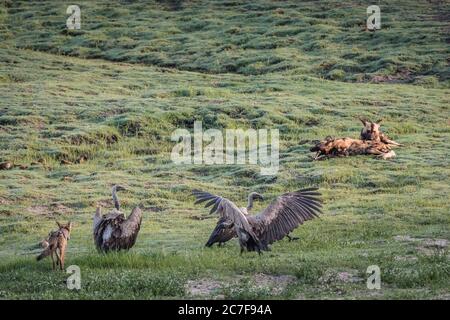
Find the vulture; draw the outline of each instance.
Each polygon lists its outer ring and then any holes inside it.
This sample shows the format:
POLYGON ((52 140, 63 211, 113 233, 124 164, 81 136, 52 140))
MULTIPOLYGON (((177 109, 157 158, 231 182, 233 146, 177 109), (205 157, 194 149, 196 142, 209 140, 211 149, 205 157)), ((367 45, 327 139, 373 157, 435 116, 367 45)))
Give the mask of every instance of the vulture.
MULTIPOLYGON (((205 246, 210 247, 215 243, 218 243, 218 247, 219 246, 237 236, 236 231, 235 233, 233 222, 226 218, 221 217, 218 222, 215 228, 211 234, 209 239, 205 245, 205 246)), ((246 207, 239 208, 244 214, 248 215, 252 208, 253 208, 253 204, 254 200, 264 200, 263 196, 256 192, 251 192, 248 196, 248 202, 246 207)))
POLYGON ((218 213, 224 229, 232 227, 238 238, 242 254, 245 250, 261 252, 270 250, 269 245, 276 241, 280 240, 306 221, 320 216, 322 206, 320 196, 317 188, 309 188, 287 193, 278 197, 264 210, 256 215, 248 215, 246 210, 239 209, 232 201, 222 197, 198 190, 192 190, 196 200, 195 204, 208 201, 204 207, 212 207, 210 213, 218 213))
POLYGON ((125 216, 120 210, 120 204, 117 195, 117 191, 126 190, 121 186, 115 184, 112 188, 112 196, 115 208, 107 214, 102 215, 100 206, 97 209, 93 221, 93 233, 95 245, 100 252, 104 252, 126 250, 130 249, 135 244, 142 220, 142 212, 139 207, 135 207, 127 219, 125 216))

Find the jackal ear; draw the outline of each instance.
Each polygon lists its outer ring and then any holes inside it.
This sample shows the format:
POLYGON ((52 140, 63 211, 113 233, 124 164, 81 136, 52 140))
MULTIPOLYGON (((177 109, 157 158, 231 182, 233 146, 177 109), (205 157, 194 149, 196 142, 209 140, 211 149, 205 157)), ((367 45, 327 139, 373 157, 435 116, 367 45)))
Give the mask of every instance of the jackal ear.
POLYGON ((380 119, 375 122, 378 123, 378 124, 382 122, 383 120, 384 119, 380 119))
POLYGON ((367 124, 367 120, 363 119, 364 118, 359 117, 359 119, 362 123, 365 127, 367 124))
POLYGON ((68 229, 71 230, 73 226, 72 222, 70 220, 67 224, 68 229))
POLYGON ((60 228, 63 226, 57 221, 55 221, 59 228, 60 228))

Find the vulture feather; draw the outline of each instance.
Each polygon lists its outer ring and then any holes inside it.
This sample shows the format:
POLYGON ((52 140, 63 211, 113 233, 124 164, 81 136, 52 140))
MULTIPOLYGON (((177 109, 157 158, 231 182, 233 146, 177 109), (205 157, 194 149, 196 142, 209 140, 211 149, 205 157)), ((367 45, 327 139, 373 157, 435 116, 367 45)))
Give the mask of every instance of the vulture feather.
POLYGON ((218 242, 219 246, 228 241, 236 237, 237 235, 234 229, 234 224, 230 221, 225 218, 220 218, 216 226, 210 236, 205 246, 210 247, 214 244, 218 242))

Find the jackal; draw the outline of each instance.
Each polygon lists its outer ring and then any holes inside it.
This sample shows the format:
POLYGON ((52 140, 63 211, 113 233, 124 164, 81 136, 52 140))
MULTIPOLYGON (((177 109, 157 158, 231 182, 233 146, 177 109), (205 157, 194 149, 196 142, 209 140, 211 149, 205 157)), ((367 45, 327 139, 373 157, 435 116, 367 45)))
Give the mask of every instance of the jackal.
POLYGON ((52 267, 55 271, 56 265, 60 265, 60 270, 64 270, 64 262, 66 249, 68 240, 70 239, 70 235, 73 223, 69 222, 65 225, 63 225, 56 221, 59 229, 55 231, 50 232, 47 238, 42 243, 44 249, 42 253, 36 258, 38 261, 50 255, 52 259, 52 267), (55 265, 54 253, 56 256, 56 263, 55 265))

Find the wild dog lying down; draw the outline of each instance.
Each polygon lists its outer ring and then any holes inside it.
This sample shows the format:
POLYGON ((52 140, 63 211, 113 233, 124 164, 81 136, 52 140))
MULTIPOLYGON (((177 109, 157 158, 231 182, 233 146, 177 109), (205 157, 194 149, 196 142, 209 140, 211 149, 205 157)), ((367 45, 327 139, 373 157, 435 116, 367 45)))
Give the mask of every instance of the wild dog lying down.
POLYGON ((379 121, 373 122, 369 121, 362 118, 359 118, 361 122, 362 122, 364 126, 362 130, 361 129, 360 139, 363 140, 368 140, 385 143, 386 144, 396 146, 400 146, 402 145, 392 140, 380 130, 380 124, 382 120, 383 119, 377 120, 379 121))
POLYGON ((61 266, 60 267, 60 271, 64 269, 64 262, 66 249, 68 240, 70 239, 70 235, 72 227, 72 223, 70 222, 66 225, 62 225, 58 222, 56 222, 59 228, 58 230, 50 232, 47 238, 40 243, 44 249, 43 251, 37 258, 38 261, 50 255, 52 259, 52 267, 54 271, 57 265, 61 266), (55 264, 54 253, 56 256, 56 265, 55 264))
POLYGON ((356 155, 375 155, 385 159, 395 157, 395 152, 391 150, 389 145, 378 141, 364 140, 349 138, 335 138, 327 137, 324 141, 320 141, 309 150, 316 153, 314 160, 318 160, 331 157, 340 157, 356 155))
POLYGON ((309 150, 312 152, 316 152, 315 161, 327 157, 346 156, 355 155, 362 155, 364 154, 375 155, 380 158, 385 159, 389 159, 396 156, 395 152, 391 150, 391 146, 400 146, 400 144, 388 138, 380 129, 380 124, 381 120, 374 122, 359 118, 364 126, 361 131, 360 135, 360 139, 344 138, 335 138, 327 137, 324 141, 320 141, 309 150))

